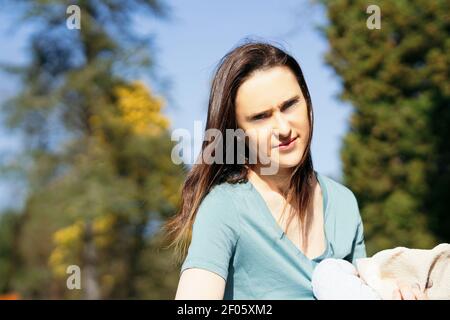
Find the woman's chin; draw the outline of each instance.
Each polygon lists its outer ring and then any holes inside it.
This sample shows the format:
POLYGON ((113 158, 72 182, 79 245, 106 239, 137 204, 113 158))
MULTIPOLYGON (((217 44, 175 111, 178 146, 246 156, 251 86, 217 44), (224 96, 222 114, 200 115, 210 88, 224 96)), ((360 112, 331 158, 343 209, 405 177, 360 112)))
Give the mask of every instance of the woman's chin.
POLYGON ((301 159, 279 159, 283 161, 273 161, 272 163, 272 167, 278 167, 278 172, 289 170, 291 170, 298 166, 298 163, 299 165, 301 159))
POLYGON ((301 156, 294 154, 290 154, 292 155, 284 155, 280 156, 278 161, 276 161, 278 164, 279 168, 284 169, 292 168, 297 167, 301 160, 301 156))

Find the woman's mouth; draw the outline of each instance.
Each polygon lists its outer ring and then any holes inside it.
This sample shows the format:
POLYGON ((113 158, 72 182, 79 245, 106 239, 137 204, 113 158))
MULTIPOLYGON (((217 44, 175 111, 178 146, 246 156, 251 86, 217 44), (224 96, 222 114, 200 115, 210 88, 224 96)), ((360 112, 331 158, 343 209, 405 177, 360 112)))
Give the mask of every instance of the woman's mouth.
POLYGON ((293 148, 298 137, 296 137, 292 139, 283 143, 279 144, 278 147, 279 149, 284 151, 289 150, 291 150, 293 148))

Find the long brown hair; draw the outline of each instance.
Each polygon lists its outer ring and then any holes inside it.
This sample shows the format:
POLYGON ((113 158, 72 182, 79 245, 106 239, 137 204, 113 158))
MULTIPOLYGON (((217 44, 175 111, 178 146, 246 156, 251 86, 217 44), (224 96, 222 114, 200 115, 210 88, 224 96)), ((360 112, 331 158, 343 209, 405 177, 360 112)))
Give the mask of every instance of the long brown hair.
MULTIPOLYGON (((311 144, 313 128, 313 115, 311 99, 301 68, 293 57, 276 46, 266 43, 256 42, 248 42, 237 47, 225 55, 220 62, 214 76, 210 93, 206 126, 205 131, 209 129, 216 129, 220 131, 222 137, 226 137, 226 129, 238 129, 235 111, 235 102, 237 91, 241 84, 257 71, 279 66, 286 66, 294 73, 300 86, 308 108, 310 132, 306 149, 300 162, 291 174, 290 186, 286 195, 287 203, 293 203, 288 221, 287 228, 294 217, 298 218, 303 226, 312 196, 312 177, 314 172, 311 154, 311 144)), ((239 154, 234 154, 235 161, 231 164, 224 164, 216 163, 208 164, 203 161, 197 161, 188 174, 182 189, 181 207, 178 213, 164 225, 165 234, 169 243, 169 247, 175 247, 176 258, 179 263, 186 257, 191 240, 192 228, 197 211, 203 199, 214 186, 223 182, 234 183, 246 182, 248 170, 246 165, 238 164, 237 158, 239 154)), ((203 141, 200 157, 204 154, 206 147, 212 143, 218 143, 217 139, 211 142, 203 141)), ((226 147, 223 143, 223 156, 226 156, 226 147)), ((305 238, 306 228, 303 228, 302 237, 305 238)))

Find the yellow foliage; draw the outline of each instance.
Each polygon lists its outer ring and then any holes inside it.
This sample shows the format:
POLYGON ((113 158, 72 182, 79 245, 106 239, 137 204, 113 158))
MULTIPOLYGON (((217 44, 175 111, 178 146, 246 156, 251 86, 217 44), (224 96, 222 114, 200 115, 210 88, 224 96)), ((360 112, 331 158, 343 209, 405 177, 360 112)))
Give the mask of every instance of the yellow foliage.
MULTIPOLYGON (((77 257, 77 253, 83 244, 83 235, 85 227, 85 223, 81 220, 77 220, 74 224, 60 229, 55 232, 53 236, 53 239, 55 246, 48 259, 48 263, 52 270, 53 274, 57 277, 61 278, 66 276, 66 269, 68 265, 76 263, 77 257)), ((95 219, 92 225, 94 236, 94 241, 97 247, 105 247, 111 244, 113 239, 110 232, 112 227, 116 222, 115 216, 111 214, 106 214, 95 219)))
POLYGON ((64 277, 66 274, 66 270, 68 263, 66 262, 68 253, 66 249, 61 247, 56 247, 52 252, 49 258, 49 264, 52 269, 53 273, 58 277, 64 277))
POLYGON ((163 129, 167 129, 169 125, 169 120, 160 113, 163 105, 163 100, 158 97, 152 96, 149 89, 141 82, 137 81, 127 86, 120 86, 115 89, 115 93, 118 99, 118 105, 124 121, 130 125, 135 133, 141 135, 158 135, 163 129))
POLYGON ((110 231, 116 222, 116 218, 113 214, 109 214, 96 218, 93 223, 93 229, 95 236, 94 241, 97 247, 101 248, 106 247, 112 243, 113 239, 112 235, 110 231))
POLYGON ((78 221, 72 225, 69 226, 61 229, 55 232, 53 236, 53 239, 56 245, 59 245, 68 246, 77 241, 81 240, 82 234, 84 229, 84 225, 83 221, 78 221))
POLYGON ((55 276, 60 277, 66 277, 66 269, 69 264, 73 264, 75 261, 69 261, 71 257, 71 253, 77 250, 77 247, 81 244, 84 230, 84 223, 82 220, 78 220, 73 224, 58 230, 53 234, 53 239, 55 247, 51 253, 48 262, 55 276))
POLYGON ((116 222, 116 218, 112 214, 108 214, 99 217, 94 220, 93 225, 93 232, 97 234, 98 233, 104 233, 109 231, 115 223, 116 222))

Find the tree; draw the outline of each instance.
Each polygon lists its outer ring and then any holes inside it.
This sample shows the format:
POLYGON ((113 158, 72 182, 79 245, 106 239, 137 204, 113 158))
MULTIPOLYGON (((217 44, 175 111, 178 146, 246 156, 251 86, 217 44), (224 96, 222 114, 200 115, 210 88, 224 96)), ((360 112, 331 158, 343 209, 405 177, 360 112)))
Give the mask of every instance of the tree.
POLYGON ((450 146, 448 141, 450 117, 450 84, 447 80, 450 67, 450 38, 449 1, 420 1, 378 1, 369 4, 377 4, 381 11, 381 29, 369 30, 366 24, 368 18, 366 1, 321 1, 327 11, 329 24, 322 29, 331 46, 325 59, 343 81, 341 99, 351 102, 354 107, 350 122, 350 129, 345 138, 341 153, 343 162, 344 181, 356 194, 362 214, 368 251, 371 254, 379 250, 399 246, 429 248, 438 243, 450 241, 450 217, 446 212, 445 203, 450 194, 450 146))
MULTIPOLYGON (((28 190, 23 211, 17 216, 16 231, 11 242, 19 253, 9 288, 20 292, 22 296, 32 298, 139 298, 151 295, 161 298, 158 293, 166 294, 173 289, 171 282, 155 282, 156 276, 148 272, 166 263, 164 256, 152 255, 152 260, 148 260, 149 252, 155 252, 155 232, 148 228, 174 213, 178 204, 179 191, 185 168, 174 165, 170 158, 172 146, 168 130, 169 121, 162 115, 163 99, 154 95, 144 83, 130 79, 150 70, 151 64, 149 39, 136 36, 132 31, 132 17, 136 13, 166 17, 166 9, 157 1, 78 1, 81 12, 81 30, 66 29, 66 9, 69 4, 63 1, 30 1, 25 4, 26 17, 38 17, 37 28, 31 39, 30 49, 31 63, 23 67, 8 68, 21 76, 23 87, 17 96, 3 104, 2 111, 6 114, 9 127, 24 132, 27 151, 23 156, 27 165, 22 167, 28 190), (82 291, 68 290, 66 286, 67 270, 68 265, 79 265, 82 272, 82 291), (143 287, 141 281, 151 282, 143 287)), ((168 278, 173 277, 177 270, 166 269, 168 278)))

